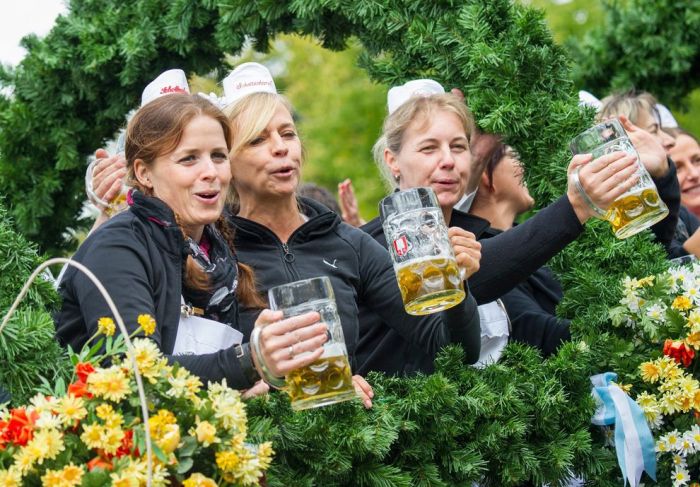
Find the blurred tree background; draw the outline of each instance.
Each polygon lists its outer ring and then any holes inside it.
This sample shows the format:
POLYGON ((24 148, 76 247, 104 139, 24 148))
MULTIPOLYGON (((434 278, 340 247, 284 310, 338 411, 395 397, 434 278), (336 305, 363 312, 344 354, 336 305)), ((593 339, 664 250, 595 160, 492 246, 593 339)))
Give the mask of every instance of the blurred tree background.
MULTIPOLYGON (((279 89, 289 97, 297 111, 299 129, 307 152, 304 180, 317 183, 337 194, 337 184, 347 177, 352 179, 362 215, 367 221, 378 215, 377 203, 387 192, 371 156, 371 148, 380 132, 385 113, 387 87, 370 82, 366 72, 356 65, 360 50, 355 43, 342 53, 323 49, 316 39, 294 35, 283 35, 276 39, 269 53, 261 54, 250 50, 243 55, 229 59, 232 65, 253 60, 264 64, 273 71, 279 89)), ((550 26, 558 43, 572 46, 578 43, 590 29, 604 22, 603 2, 599 0, 522 0, 521 3, 543 9, 550 26)), ((700 135, 700 120, 692 115, 700 111, 700 90, 690 93, 686 103, 679 107, 671 107, 680 125, 696 135, 700 135)), ((196 78, 193 82, 194 90, 220 92, 220 87, 212 79, 196 78)), ((607 93, 593 93, 601 99, 607 93)))

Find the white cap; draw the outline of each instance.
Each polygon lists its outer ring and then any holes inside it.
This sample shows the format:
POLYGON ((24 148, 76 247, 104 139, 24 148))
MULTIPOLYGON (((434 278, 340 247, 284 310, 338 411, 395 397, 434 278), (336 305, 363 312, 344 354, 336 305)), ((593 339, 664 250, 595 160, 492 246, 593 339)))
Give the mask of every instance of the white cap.
POLYGON ((579 106, 588 106, 594 108, 598 111, 602 106, 601 101, 597 97, 586 91, 582 90, 578 92, 579 106))
POLYGON ((671 112, 666 106, 657 103, 656 108, 658 112, 660 120, 659 121, 661 128, 678 128, 678 124, 671 112))
POLYGON ((443 94, 445 91, 442 85, 431 79, 419 79, 406 82, 404 85, 393 87, 389 90, 387 99, 388 109, 388 113, 391 114, 397 109, 411 98, 415 96, 421 96, 425 97, 437 94, 443 94))
POLYGON ((247 95, 258 92, 277 93, 276 87, 270 71, 264 66, 258 63, 252 62, 248 62, 238 66, 223 80, 224 98, 227 104, 232 103, 247 95))
POLYGON ((147 85, 142 94, 141 107, 165 94, 176 93, 190 93, 189 87, 186 76, 183 70, 179 69, 172 69, 164 72, 147 85))

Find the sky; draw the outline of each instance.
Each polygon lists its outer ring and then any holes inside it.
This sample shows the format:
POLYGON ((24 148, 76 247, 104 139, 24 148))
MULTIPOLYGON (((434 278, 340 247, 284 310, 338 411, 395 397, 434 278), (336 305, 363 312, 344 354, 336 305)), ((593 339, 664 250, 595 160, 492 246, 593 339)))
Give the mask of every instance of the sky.
POLYGON ((43 37, 52 29, 56 16, 67 11, 63 0, 23 0, 17 1, 11 0, 11 6, 4 7, 0 19, 0 63, 15 65, 23 58, 26 53, 19 45, 20 39, 31 32, 43 37))

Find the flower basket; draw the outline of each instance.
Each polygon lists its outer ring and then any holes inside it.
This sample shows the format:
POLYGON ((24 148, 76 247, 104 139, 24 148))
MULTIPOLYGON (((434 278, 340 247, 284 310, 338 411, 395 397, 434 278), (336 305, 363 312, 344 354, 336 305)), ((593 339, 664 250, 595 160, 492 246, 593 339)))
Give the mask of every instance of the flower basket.
MULTIPOLYGON (((7 487, 26 485, 66 487, 79 486, 166 486, 264 485, 264 473, 271 461, 272 451, 270 442, 257 445, 246 442, 247 415, 239 392, 228 387, 225 382, 203 385, 200 379, 176 364, 170 364, 150 339, 129 337, 116 307, 98 280, 80 264, 64 259, 51 259, 38 268, 31 276, 0 326, 0 333, 36 276, 47 266, 59 262, 66 262, 84 271, 102 292, 116 320, 107 317, 100 319, 97 332, 78 353, 69 351, 74 368, 73 380, 66 388, 61 384, 45 384, 27 405, 8 410, 0 410, 0 485, 7 487), (117 325, 123 333, 115 336, 117 325)), ((149 315, 140 315, 137 333, 148 336, 155 330, 156 323, 149 315)))

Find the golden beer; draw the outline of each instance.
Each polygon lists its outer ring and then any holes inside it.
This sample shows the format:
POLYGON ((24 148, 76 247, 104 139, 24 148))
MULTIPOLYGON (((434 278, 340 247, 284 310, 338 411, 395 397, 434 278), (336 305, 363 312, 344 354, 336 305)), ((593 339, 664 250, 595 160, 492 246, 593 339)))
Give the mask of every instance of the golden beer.
POLYGON ((605 218, 611 223, 615 236, 619 238, 626 238, 635 234, 662 219, 669 213, 665 205, 660 205, 661 201, 656 188, 647 188, 637 192, 629 193, 614 201, 608 210, 605 218))
POLYGON ((351 370, 346 353, 341 350, 339 354, 320 358, 308 366, 290 372, 286 377, 286 390, 290 396, 292 409, 297 410, 308 409, 355 398, 356 394, 353 386, 351 370))
POLYGON ((455 260, 442 257, 429 257, 423 259, 411 261, 405 264, 396 266, 395 270, 406 311, 412 315, 424 315, 447 309, 456 305, 464 299, 465 293, 459 269, 455 260))

